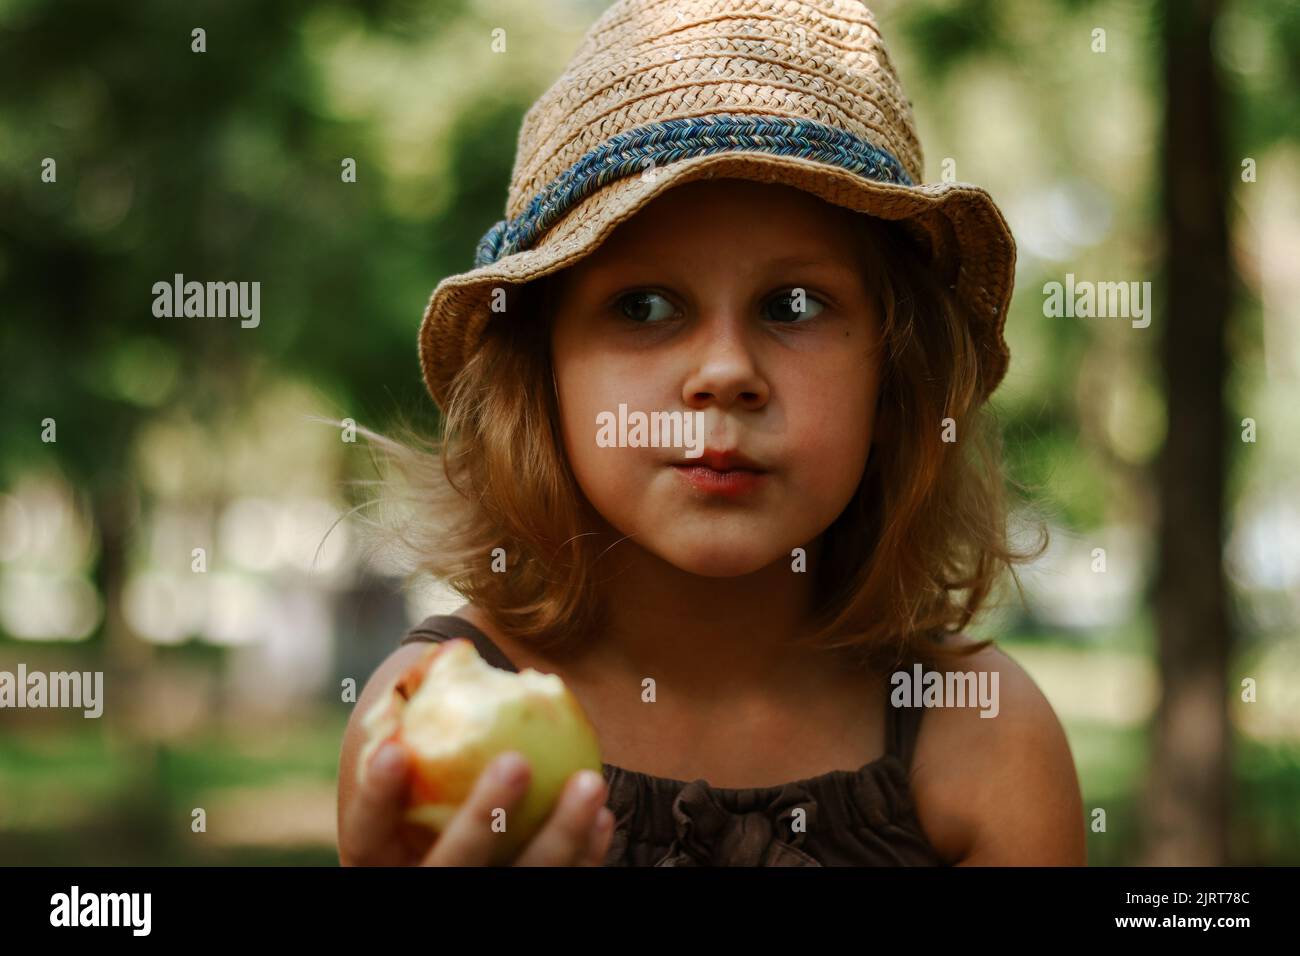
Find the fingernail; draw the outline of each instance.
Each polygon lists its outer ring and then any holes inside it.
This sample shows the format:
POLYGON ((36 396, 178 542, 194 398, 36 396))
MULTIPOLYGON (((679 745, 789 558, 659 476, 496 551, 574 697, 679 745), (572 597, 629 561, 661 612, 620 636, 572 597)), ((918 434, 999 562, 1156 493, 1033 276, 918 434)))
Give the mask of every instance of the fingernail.
POLYGON ((372 771, 381 782, 391 782, 397 780, 401 773, 403 760, 401 750, 393 743, 383 745, 372 760, 372 771))
POLYGON ((506 785, 513 785, 521 779, 526 769, 526 763, 523 757, 516 752, 510 751, 498 757, 493 771, 496 779, 499 783, 506 785))
POLYGON ((603 782, 603 777, 590 770, 580 771, 575 787, 579 799, 586 800, 595 796, 603 782))

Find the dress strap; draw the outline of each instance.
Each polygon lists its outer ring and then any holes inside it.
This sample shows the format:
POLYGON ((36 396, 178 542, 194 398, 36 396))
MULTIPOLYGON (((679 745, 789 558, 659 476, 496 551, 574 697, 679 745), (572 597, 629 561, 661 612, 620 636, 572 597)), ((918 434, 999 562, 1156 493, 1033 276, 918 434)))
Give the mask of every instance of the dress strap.
POLYGON ((456 615, 432 615, 410 629, 402 639, 400 645, 422 641, 439 642, 455 638, 466 638, 472 641, 480 656, 492 666, 517 674, 519 670, 500 649, 478 628, 465 619, 456 615))

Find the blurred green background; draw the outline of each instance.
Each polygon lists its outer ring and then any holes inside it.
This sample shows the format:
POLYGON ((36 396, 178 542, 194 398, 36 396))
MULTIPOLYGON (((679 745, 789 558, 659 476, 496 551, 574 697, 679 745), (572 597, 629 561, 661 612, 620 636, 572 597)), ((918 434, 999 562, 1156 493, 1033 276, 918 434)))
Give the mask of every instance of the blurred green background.
MULTIPOLYGON (((469 268, 477 239, 501 214, 522 112, 557 76, 605 0, 109 3, 80 0, 0 0, 0 584, 0 670, 105 670, 105 716, 53 710, 0 710, 0 864, 335 863, 335 788, 346 679, 363 682, 409 624, 462 603, 435 582, 403 591, 395 569, 359 560, 342 481, 371 475, 366 449, 307 416, 345 417, 384 432, 398 417, 432 430, 437 414, 419 379, 415 338, 423 303, 440 277, 469 268), (261 281, 261 321, 154 317, 152 285, 180 273, 197 280, 261 281), (206 810, 206 832, 191 830, 193 808, 206 810), (207 573, 191 571, 197 547, 206 549, 207 573), (205 30, 206 52, 192 51, 194 28, 205 30), (495 29, 506 30, 506 52, 491 47, 495 29)), ((1017 290, 1007 330, 1013 363, 996 399, 1012 476, 1033 486, 1052 517, 1053 546, 1024 576, 1025 606, 1008 597, 980 623, 1038 681, 1067 728, 1089 813, 1104 808, 1107 829, 1088 835, 1091 864, 1127 864, 1159 859, 1159 845, 1198 846, 1213 862, 1300 864, 1300 126, 1300 5, 1273 0, 1225 3, 1213 26, 1209 63, 1224 93, 1221 163, 1233 297, 1221 320, 1226 346, 1222 575, 1229 610, 1217 687, 1231 735, 1210 757, 1226 760, 1226 804, 1189 823, 1148 796, 1154 767, 1175 748, 1152 733, 1159 703, 1177 669, 1160 658, 1154 581, 1160 564, 1159 506, 1172 484, 1156 467, 1174 400, 1161 372, 1160 329, 1191 319, 1160 308, 1170 277, 1161 193, 1162 133, 1167 117, 1164 3, 1072 0, 884 0, 871 4, 916 113, 930 182, 952 174, 990 189, 1018 238, 1017 290), (1079 279, 1156 282, 1156 317, 1146 330, 1122 320, 1045 318, 1043 283, 1079 279), (1241 679, 1256 679, 1258 698, 1241 701, 1241 679), (1239 440, 1245 417, 1257 422, 1257 441, 1239 440)), ((1199 581, 1173 580, 1165 593, 1197 596, 1199 581)))

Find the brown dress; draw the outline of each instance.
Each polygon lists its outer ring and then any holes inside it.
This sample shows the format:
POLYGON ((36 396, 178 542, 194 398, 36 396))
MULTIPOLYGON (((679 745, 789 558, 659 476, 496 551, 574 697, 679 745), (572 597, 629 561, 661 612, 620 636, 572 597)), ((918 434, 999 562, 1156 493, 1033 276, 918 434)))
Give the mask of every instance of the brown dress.
MULTIPOLYGON (((603 769, 616 828, 605 861, 606 866, 874 866, 945 865, 920 828, 908 782, 908 772, 923 708, 895 708, 886 703, 886 754, 854 771, 836 770, 810 778, 767 787, 732 789, 711 787, 704 779, 685 781, 654 776, 605 763, 603 769), (791 825, 801 807, 805 812, 799 830, 791 825)), ((487 663, 514 673, 518 669, 482 631, 456 615, 434 615, 409 630, 400 643, 469 638, 487 663)))

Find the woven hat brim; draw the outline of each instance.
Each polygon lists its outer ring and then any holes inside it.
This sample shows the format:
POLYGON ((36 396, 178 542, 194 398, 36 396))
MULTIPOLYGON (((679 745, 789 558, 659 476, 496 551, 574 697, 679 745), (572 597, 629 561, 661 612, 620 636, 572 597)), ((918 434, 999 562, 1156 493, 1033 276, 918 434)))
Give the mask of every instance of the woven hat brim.
POLYGON ((445 410, 449 384, 476 346, 491 315, 489 304, 494 289, 524 284, 571 265, 595 250, 618 225, 669 188, 703 178, 734 178, 787 185, 802 189, 832 203, 885 220, 908 222, 910 231, 928 240, 936 277, 952 286, 967 317, 979 351, 983 397, 987 397, 1004 377, 1010 357, 1002 334, 1014 282, 1015 242, 1003 216, 985 189, 967 183, 935 183, 910 186, 876 182, 836 166, 805 158, 742 150, 688 158, 654 170, 653 179, 635 175, 608 184, 584 199, 540 238, 536 246, 441 281, 433 291, 424 313, 419 335, 419 354, 425 384, 433 400, 445 410))

